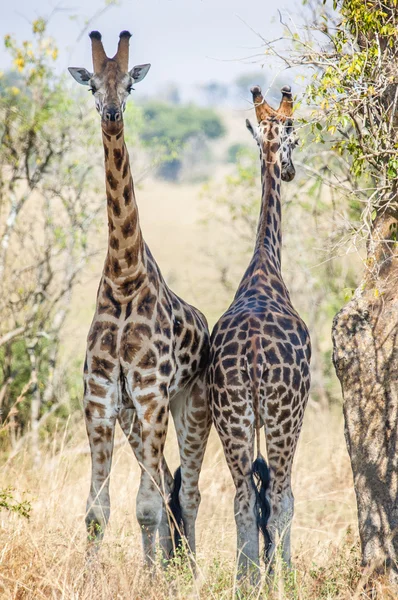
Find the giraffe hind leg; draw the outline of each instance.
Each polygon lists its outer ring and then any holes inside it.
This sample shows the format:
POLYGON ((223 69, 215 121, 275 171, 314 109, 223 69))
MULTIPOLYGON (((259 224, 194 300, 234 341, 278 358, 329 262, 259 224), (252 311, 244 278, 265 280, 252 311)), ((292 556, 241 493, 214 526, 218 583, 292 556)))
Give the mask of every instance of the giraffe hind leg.
POLYGON ((289 483, 281 492, 272 492, 271 501, 271 514, 268 527, 271 542, 268 551, 265 555, 265 559, 272 571, 277 549, 280 549, 280 555, 285 566, 291 568, 291 526, 294 513, 294 499, 291 488, 289 483))
MULTIPOLYGON (((173 548, 172 535, 170 529, 169 517, 167 513, 167 502, 173 493, 174 485, 173 478, 164 457, 162 463, 162 486, 164 501, 161 521, 159 527, 159 543, 161 548, 164 566, 172 555, 173 548)), ((132 407, 123 407, 120 411, 118 417, 119 423, 131 447, 138 462, 141 463, 141 439, 139 423, 136 417, 136 410, 132 407)))
POLYGON ((262 471, 263 466, 259 460, 253 462, 254 444, 254 427, 242 428, 239 434, 239 443, 229 444, 225 431, 222 420, 213 419, 221 441, 226 459, 235 487, 234 509, 237 537, 237 577, 241 586, 245 579, 252 585, 257 585, 260 579, 259 542, 259 527, 263 520, 258 517, 259 499, 260 494, 265 518, 267 512, 265 508, 264 496, 267 479, 267 470, 262 471), (258 488, 256 490, 255 478, 260 470, 261 474, 258 488))
POLYGON ((250 469, 246 469, 236 463, 231 467, 232 461, 228 461, 236 490, 234 505, 235 518, 237 533, 237 555, 238 561, 237 574, 238 580, 248 578, 252 585, 256 585, 259 581, 260 575, 259 564, 259 531, 257 515, 257 502, 256 493, 253 483, 252 474, 250 469))
MULTIPOLYGON (((208 438, 211 426, 211 418, 203 375, 199 376, 190 388, 176 395, 171 402, 171 408, 177 435, 180 457, 180 473, 177 472, 177 483, 174 496, 174 515, 179 521, 179 510, 183 526, 183 533, 188 545, 189 550, 194 556, 196 549, 196 542, 195 525, 200 502, 199 479, 208 438), (179 476, 181 484, 177 495, 179 476)), ((177 531, 176 541, 179 542, 179 531, 177 531)))
POLYGON ((174 477, 174 482, 171 494, 170 495, 168 504, 168 508, 171 514, 173 533, 173 545, 172 552, 181 545, 182 541, 183 524, 182 511, 179 495, 181 488, 181 466, 179 466, 175 472, 174 477))
POLYGON ((161 521, 159 527, 159 542, 162 552, 163 566, 167 566, 169 560, 173 554, 172 525, 170 522, 170 518, 168 510, 168 507, 175 485, 172 475, 163 456, 162 466, 163 480, 162 484, 163 494, 163 504, 161 521))
POLYGON ((270 496, 271 512, 268 524, 268 529, 271 539, 271 545, 266 559, 272 567, 277 549, 277 543, 281 552, 281 556, 285 565, 290 569, 291 563, 291 549, 290 544, 291 530, 291 526, 294 514, 294 499, 291 486, 291 474, 293 459, 298 439, 298 435, 297 431, 293 431, 290 436, 294 439, 289 448, 281 448, 277 439, 267 435, 267 450, 269 463, 272 475, 270 489, 270 496))

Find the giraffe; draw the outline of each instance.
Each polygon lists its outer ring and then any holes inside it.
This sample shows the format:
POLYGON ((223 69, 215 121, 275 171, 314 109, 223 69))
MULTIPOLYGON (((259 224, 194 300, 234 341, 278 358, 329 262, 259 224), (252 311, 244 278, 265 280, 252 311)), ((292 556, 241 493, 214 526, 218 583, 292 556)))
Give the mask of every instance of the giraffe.
POLYGON ((251 88, 258 124, 256 131, 247 119, 246 125, 260 148, 262 191, 261 208, 253 257, 240 283, 232 304, 216 324, 212 333, 207 381, 209 398, 214 423, 219 435, 236 490, 234 505, 237 530, 238 577, 250 574, 251 581, 257 582, 259 575, 259 530, 265 537, 265 558, 271 568, 278 534, 281 539, 284 562, 290 565, 290 528, 293 515, 293 497, 291 487, 292 463, 301 427, 310 385, 310 341, 307 327, 293 307, 281 273, 281 180, 290 181, 296 176, 291 154, 296 143, 292 120, 293 101, 290 87, 282 87, 282 99, 278 110, 272 109, 264 99, 259 86, 251 88), (265 430, 268 465, 260 454, 260 431, 263 426, 265 430), (257 458, 253 463, 255 439, 257 439, 257 458))
POLYGON ((141 474, 136 506, 136 516, 141 529, 144 554, 147 564, 152 566, 155 556, 155 541, 158 530, 165 559, 171 555, 172 547, 167 510, 160 491, 173 498, 176 515, 180 512, 184 532, 191 552, 195 553, 195 523, 200 500, 198 481, 211 423, 211 415, 207 404, 204 373, 209 353, 209 334, 206 319, 198 310, 181 299, 169 289, 142 235, 128 153, 124 139, 123 113, 127 98, 136 83, 142 80, 150 68, 149 64, 139 65, 128 71, 130 32, 121 31, 117 51, 113 58, 108 58, 103 47, 101 34, 95 30, 90 35, 92 48, 93 74, 82 68, 68 68, 77 83, 90 86, 100 118, 105 159, 106 193, 109 235, 107 253, 97 295, 95 314, 88 334, 84 374, 84 412, 92 463, 90 492, 87 502, 86 525, 88 533, 88 556, 95 556, 103 537, 110 514, 109 486, 116 420, 127 437, 141 468, 141 474), (174 482, 163 455, 170 411, 175 422, 180 456, 180 466, 174 482))

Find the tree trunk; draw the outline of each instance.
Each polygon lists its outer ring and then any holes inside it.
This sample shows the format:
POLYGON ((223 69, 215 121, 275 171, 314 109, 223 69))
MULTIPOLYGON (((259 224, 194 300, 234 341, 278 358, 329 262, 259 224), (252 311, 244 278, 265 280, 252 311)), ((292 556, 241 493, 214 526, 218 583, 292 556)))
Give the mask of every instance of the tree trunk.
POLYGON ((367 269, 362 283, 357 289, 353 298, 336 316, 333 323, 332 334, 334 351, 333 360, 337 375, 341 384, 344 402, 345 435, 353 473, 356 496, 363 565, 376 570, 391 569, 392 575, 396 578, 398 551, 398 310, 398 251, 397 247, 398 215, 397 201, 395 196, 389 207, 376 219, 368 246, 367 269))

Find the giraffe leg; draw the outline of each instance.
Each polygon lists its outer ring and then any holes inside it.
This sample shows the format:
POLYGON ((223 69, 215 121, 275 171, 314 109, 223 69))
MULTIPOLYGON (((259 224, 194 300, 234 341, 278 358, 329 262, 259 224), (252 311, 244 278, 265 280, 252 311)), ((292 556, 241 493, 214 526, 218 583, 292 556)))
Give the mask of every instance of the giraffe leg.
MULTIPOLYGON (((159 528, 159 541, 162 551, 164 565, 170 557, 173 549, 169 518, 167 512, 167 501, 173 487, 173 478, 164 457, 162 458, 162 468, 163 484, 162 491, 164 499, 161 522, 159 528)), ((119 423, 133 451, 138 462, 142 464, 141 449, 141 442, 140 427, 137 418, 135 409, 131 407, 122 407, 118 416, 119 423)))
POLYGON ((276 479, 274 485, 271 484, 271 496, 270 500, 271 512, 267 527, 271 539, 271 543, 265 559, 269 564, 272 570, 273 564, 277 547, 279 545, 281 552, 281 556, 285 565, 289 568, 291 567, 291 525, 294 513, 294 499, 290 485, 289 483, 282 491, 280 487, 280 482, 276 479))
POLYGON ((280 548, 283 561, 289 569, 291 565, 291 526, 294 514, 294 499, 291 487, 291 471, 296 442, 286 451, 282 450, 273 440, 267 437, 267 449, 269 465, 271 472, 270 499, 271 512, 267 527, 271 540, 271 544, 265 558, 272 568, 276 550, 278 544, 280 548), (284 455, 287 451, 288 456, 284 455))
POLYGON ((162 551, 163 565, 166 566, 173 552, 173 546, 172 535, 170 525, 170 519, 167 508, 168 504, 168 500, 172 491, 174 483, 173 477, 169 469, 164 456, 162 462, 162 493, 163 497, 162 514, 159 530, 159 543, 162 551))
POLYGON ((242 579, 248 577, 251 585, 257 585, 260 579, 259 558, 259 529, 257 524, 256 503, 256 497, 252 474, 254 446, 254 434, 253 427, 240 431, 236 443, 230 444, 230 439, 226 432, 226 426, 222 420, 214 419, 215 425, 220 437, 223 447, 226 459, 236 490, 234 505, 235 519, 237 531, 237 555, 238 563, 237 578, 242 579))
POLYGON ((282 541, 282 557, 284 562, 289 569, 291 566, 291 527, 294 514, 294 498, 291 487, 290 482, 282 492, 280 500, 281 512, 280 517, 277 524, 279 537, 282 541))
POLYGON ((88 497, 85 522, 88 534, 88 557, 92 556, 97 552, 110 516, 110 505, 109 488, 116 417, 115 410, 104 403, 104 398, 95 398, 91 396, 86 396, 84 402, 86 427, 90 446, 92 466, 90 491, 88 497))
POLYGON ((179 448, 181 469, 181 487, 179 494, 184 531, 190 552, 195 555, 196 548, 195 525, 200 502, 199 478, 211 425, 211 416, 207 399, 204 376, 198 378, 188 390, 180 393, 174 397, 171 403, 171 409, 177 434, 179 448))
POLYGON ((238 579, 244 578, 249 576, 251 584, 256 585, 259 581, 260 576, 259 563, 259 530, 257 525, 256 512, 256 498, 250 469, 242 469, 242 465, 237 465, 232 469, 230 468, 234 481, 236 492, 234 501, 235 519, 237 530, 238 579))
POLYGON ((137 394, 134 400, 140 432, 141 444, 141 458, 140 462, 141 472, 140 484, 137 496, 136 507, 136 516, 141 529, 144 554, 147 565, 153 566, 155 559, 155 544, 156 534, 162 521, 163 514, 162 477, 161 469, 163 462, 163 451, 167 433, 169 406, 168 399, 161 394, 152 393, 143 396, 140 403, 140 398, 137 394))

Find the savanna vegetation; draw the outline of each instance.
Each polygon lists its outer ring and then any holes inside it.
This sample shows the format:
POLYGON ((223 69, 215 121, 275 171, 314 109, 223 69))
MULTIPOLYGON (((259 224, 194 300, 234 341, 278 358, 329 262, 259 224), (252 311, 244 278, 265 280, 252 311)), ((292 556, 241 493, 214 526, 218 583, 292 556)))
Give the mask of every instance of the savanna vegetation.
MULTIPOLYGON (((0 77, 0 417, 0 539, 0 597, 12 599, 60 598, 147 599, 179 598, 224 599, 235 597, 234 569, 235 533, 232 484, 216 434, 212 431, 201 479, 202 502, 198 522, 197 579, 181 555, 165 573, 159 566, 153 579, 142 568, 140 534, 133 510, 140 472, 126 441, 117 437, 111 483, 112 516, 98 564, 90 574, 84 564, 85 534, 84 515, 89 479, 89 456, 81 409, 83 355, 106 245, 105 207, 99 122, 91 101, 54 70, 59 51, 48 33, 46 20, 36 19, 28 41, 6 37, 5 44, 13 59, 13 69, 0 77)), ((295 73, 306 76, 296 107, 296 129, 301 145, 295 152, 296 180, 284 186, 283 231, 283 273, 296 306, 310 327, 313 347, 312 390, 294 471, 296 511, 293 527, 293 572, 278 564, 273 581, 247 594, 247 598, 293 598, 297 600, 395 598, 396 537, 397 301, 397 93, 397 41, 396 2, 339 0, 333 4, 312 0, 306 4, 308 24, 299 29, 286 22, 284 40, 265 46, 262 61, 281 61, 290 83, 295 73)), ((259 169, 257 149, 244 127, 245 115, 216 110, 225 97, 223 85, 213 81, 202 90, 206 106, 181 104, 175 88, 168 101, 129 102, 126 111, 126 130, 144 235, 172 288, 204 311, 212 325, 229 303, 251 254, 259 208, 259 169)), ((271 84, 271 98, 277 86, 266 80, 249 82, 246 72, 234 84, 234 94, 242 95, 251 83, 271 84)), ((171 428, 165 455, 172 468, 178 465, 175 437, 171 428)))

